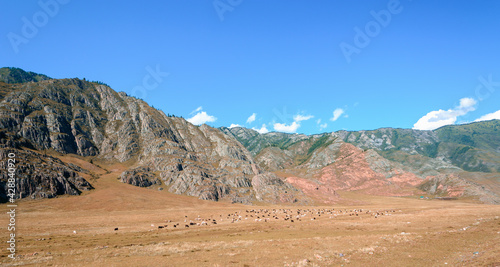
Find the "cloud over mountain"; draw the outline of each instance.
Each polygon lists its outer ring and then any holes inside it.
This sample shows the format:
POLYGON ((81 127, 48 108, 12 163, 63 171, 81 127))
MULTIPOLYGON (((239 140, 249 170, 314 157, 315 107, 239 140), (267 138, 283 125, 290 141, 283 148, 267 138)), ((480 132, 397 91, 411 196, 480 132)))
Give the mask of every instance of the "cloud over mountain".
POLYGON ((260 134, 264 134, 269 132, 269 131, 266 126, 266 124, 265 125, 264 123, 260 129, 256 128, 251 128, 254 130, 260 133, 260 134))
POLYGON ((299 128, 301 127, 301 121, 306 121, 315 117, 312 115, 302 115, 298 114, 293 117, 294 121, 290 124, 288 125, 284 123, 274 123, 273 126, 275 131, 287 133, 296 133, 299 128))
POLYGON ((428 113, 421 118, 414 124, 413 129, 422 130, 433 130, 443 126, 453 124, 457 121, 457 117, 462 116, 470 112, 475 110, 475 106, 477 102, 472 98, 461 98, 459 106, 452 109, 444 110, 440 109, 436 111, 432 111, 428 113))
POLYGON ((479 118, 475 120, 476 122, 480 121, 484 121, 496 119, 500 120, 500 110, 498 110, 498 111, 484 115, 479 118))
POLYGON ((209 115, 204 111, 200 111, 202 112, 198 112, 196 115, 186 120, 189 122, 195 125, 199 125, 204 124, 208 122, 213 122, 217 120, 217 118, 213 116, 209 115))
POLYGON ((292 124, 288 125, 280 123, 275 123, 273 126, 276 131, 288 133, 296 133, 296 132, 300 126, 300 124, 294 121, 292 124))

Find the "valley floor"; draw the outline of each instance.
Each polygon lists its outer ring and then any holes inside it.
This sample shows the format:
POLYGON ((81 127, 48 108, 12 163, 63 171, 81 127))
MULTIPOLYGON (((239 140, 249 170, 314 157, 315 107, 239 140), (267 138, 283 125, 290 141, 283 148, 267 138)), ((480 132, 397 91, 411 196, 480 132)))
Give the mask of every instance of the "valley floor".
MULTIPOLYGON (((0 262, 2 266, 32 265, 39 266, 278 266, 500 266, 500 206, 471 203, 459 201, 422 200, 410 198, 378 197, 358 195, 354 193, 340 193, 343 198, 353 200, 351 205, 309 206, 292 206, 288 207, 268 205, 253 206, 205 201, 161 191, 136 187, 121 183, 116 178, 124 167, 117 165, 108 167, 109 172, 101 173, 101 178, 90 182, 97 188, 80 196, 62 197, 52 199, 19 201, 16 213, 16 260, 9 259, 6 247, 8 218, 3 214, 0 219, 0 238, 5 247, 1 249, 0 262)), ((0 211, 8 211, 6 204, 1 204, 0 211)))

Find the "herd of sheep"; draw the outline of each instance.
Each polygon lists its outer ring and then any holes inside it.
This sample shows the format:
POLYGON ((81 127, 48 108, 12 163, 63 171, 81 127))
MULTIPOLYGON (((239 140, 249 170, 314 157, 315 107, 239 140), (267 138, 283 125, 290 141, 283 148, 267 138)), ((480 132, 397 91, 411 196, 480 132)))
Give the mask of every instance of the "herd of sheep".
MULTIPOLYGON (((186 228, 198 226, 207 226, 228 223, 255 222, 261 222, 284 221, 291 223, 303 221, 307 220, 312 221, 323 219, 333 219, 339 216, 351 216, 377 218, 381 216, 389 216, 396 212, 401 212, 401 210, 388 209, 382 210, 352 209, 339 209, 329 208, 287 209, 283 208, 275 209, 262 209, 249 209, 242 211, 237 211, 230 213, 221 214, 202 217, 199 215, 194 218, 189 218, 186 214, 182 220, 166 220, 160 225, 156 225, 157 229, 167 229, 186 228)), ((155 224, 151 224, 151 227, 155 227, 155 224)))

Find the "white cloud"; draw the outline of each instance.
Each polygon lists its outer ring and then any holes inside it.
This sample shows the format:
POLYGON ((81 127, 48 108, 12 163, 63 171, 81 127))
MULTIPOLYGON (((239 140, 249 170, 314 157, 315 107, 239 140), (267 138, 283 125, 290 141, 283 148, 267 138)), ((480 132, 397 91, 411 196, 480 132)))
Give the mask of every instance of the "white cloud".
POLYGON ((273 128, 274 126, 274 130, 281 132, 290 133, 295 133, 298 129, 300 126, 300 124, 295 121, 292 124, 288 125, 280 123, 274 123, 273 128))
POLYGON ((498 110, 498 111, 484 115, 479 118, 475 120, 476 122, 480 121, 484 121, 496 119, 500 120, 500 110, 498 110))
POLYGON ((326 128, 327 128, 328 125, 326 124, 328 123, 324 123, 319 125, 319 129, 320 131, 326 128))
POLYGON ((253 123, 251 122, 255 121, 256 117, 256 113, 254 113, 249 117, 248 118, 246 122, 249 123, 253 123))
POLYGON ((293 119, 294 119, 294 122, 297 122, 309 120, 310 119, 315 117, 312 115, 304 115, 306 116, 302 115, 298 114, 299 115, 295 115, 293 119))
POLYGON ((194 113, 198 112, 202 110, 202 106, 199 106, 198 108, 190 112, 190 115, 194 113))
POLYGON ((319 127, 319 129, 320 131, 326 128, 327 128, 328 124, 327 126, 327 123, 325 123, 321 124, 322 120, 320 119, 319 118, 316 122, 319 127))
POLYGON ((421 118, 414 124, 413 129, 424 130, 433 130, 446 125, 455 124, 457 117, 462 116, 470 112, 475 110, 475 106, 477 102, 472 98, 462 98, 459 105, 453 109, 432 111, 428 113, 421 118))
POLYGON ((300 129, 301 125, 301 121, 306 121, 311 119, 315 117, 312 115, 302 115, 298 114, 294 116, 293 115, 293 120, 292 124, 288 125, 284 123, 274 123, 273 126, 275 131, 283 132, 288 133, 296 133, 299 127, 300 129))
POLYGON ((471 108, 473 109, 469 111, 471 111, 475 110, 475 104, 477 103, 475 99, 471 98, 462 98, 461 100, 460 98, 460 103, 459 107, 463 109, 467 109, 471 108))
POLYGON ((268 133, 269 131, 266 127, 266 126, 264 123, 260 129, 255 128, 251 128, 254 130, 262 134, 268 133))
POLYGON ((333 111, 333 117, 329 120, 334 121, 336 121, 341 115, 345 113, 345 112, 342 108, 338 108, 333 111))
POLYGON ((209 122, 213 122, 217 120, 217 118, 213 116, 209 115, 204 111, 200 112, 199 111, 196 115, 186 120, 189 122, 195 125, 200 125, 209 122))
POLYGON ((227 128, 243 127, 241 125, 237 124, 232 124, 227 128))

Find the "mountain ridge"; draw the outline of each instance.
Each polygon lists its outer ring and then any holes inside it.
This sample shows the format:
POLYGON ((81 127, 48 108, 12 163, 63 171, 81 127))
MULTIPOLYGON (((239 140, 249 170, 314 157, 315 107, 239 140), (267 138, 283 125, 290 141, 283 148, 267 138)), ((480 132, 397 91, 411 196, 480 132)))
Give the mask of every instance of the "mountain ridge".
MULTIPOLYGON (((498 132, 500 121, 480 122, 457 128, 445 127, 432 131, 385 128, 367 131, 340 131, 313 135, 293 134, 274 132, 263 134, 248 128, 214 128, 207 125, 195 126, 182 118, 166 115, 163 111, 155 109, 142 100, 114 90, 102 83, 77 79, 52 79, 47 76, 11 68, 2 68, 0 73, 8 71, 10 76, 0 76, 0 120, 2 140, 1 151, 13 151, 34 161, 36 157, 44 159, 40 166, 45 175, 35 180, 30 177, 29 167, 19 169, 17 174, 21 181, 16 189, 25 197, 39 198, 52 197, 63 194, 79 194, 92 189, 92 185, 81 176, 86 170, 47 158, 44 153, 49 150, 64 154, 74 154, 92 160, 127 163, 128 168, 118 177, 123 183, 197 197, 206 200, 225 201, 250 204, 256 201, 305 204, 314 202, 331 203, 339 201, 339 191, 361 191, 365 193, 393 196, 408 196, 416 194, 437 194, 444 195, 448 192, 462 192, 463 196, 471 195, 491 203, 500 203, 500 197, 495 189, 488 191, 472 185, 495 180, 495 173, 499 172, 500 152, 495 145, 500 143, 498 132), (456 190, 465 186, 473 189, 456 190)), ((5 202, 6 176, 0 178, 0 198, 5 202)), ((3 160, 6 153, 0 153, 3 160)))
MULTIPOLYGON (((251 156, 242 145, 233 138, 207 125, 195 126, 181 118, 169 116, 151 107, 145 102, 121 92, 119 93, 104 85, 75 78, 73 79, 55 79, 32 82, 10 84, 0 83, 2 98, 0 105, 0 124, 7 136, 19 136, 35 149, 39 151, 50 149, 59 153, 76 155, 110 161, 131 162, 130 169, 121 176, 122 182, 144 186, 155 185, 172 192, 194 196, 204 199, 213 200, 228 199, 232 201, 248 203, 258 194, 252 190, 252 178, 261 172, 254 164, 251 156)), ((18 191, 25 196, 38 196, 45 195, 18 187, 18 191)), ((18 173, 22 181, 29 179, 26 173, 18 173)), ((58 176, 58 170, 53 170, 52 176, 58 176)), ((262 183, 261 187, 265 188, 268 184, 262 183)), ((8 148, 7 142, 2 148, 8 148)), ((272 184, 272 178, 268 182, 272 184)))
MULTIPOLYGON (((274 132, 260 134, 255 130, 242 127, 220 127, 221 130, 231 134, 247 147, 252 154, 257 155, 261 150, 270 146, 274 147, 285 148, 298 141, 302 141, 313 138, 323 138, 332 135, 334 135, 346 142, 352 143, 363 149, 375 149, 379 151, 385 151, 393 149, 409 151, 411 153, 417 153, 427 157, 434 158, 446 155, 438 155, 437 151, 439 143, 444 142, 451 143, 456 146, 459 145, 472 147, 476 149, 486 150, 495 157, 500 157, 499 150, 494 147, 500 147, 500 135, 490 134, 488 142, 494 143, 492 145, 484 146, 484 141, 479 143, 479 146, 475 146, 469 142, 450 142, 453 137, 445 133, 452 129, 461 129, 474 127, 475 128, 492 128, 493 132, 500 132, 500 120, 489 120, 491 121, 474 122, 461 125, 450 125, 441 127, 435 130, 419 130, 399 128, 384 127, 373 130, 349 131, 343 130, 327 133, 307 135, 301 134, 293 134, 274 132), (274 135, 280 135, 279 139, 274 138, 274 135), (395 134, 395 136, 387 136, 387 134, 395 134), (400 140, 405 138, 410 138, 411 140, 400 140), (250 138, 248 132, 252 133, 250 138), (270 134, 273 137, 267 138, 270 134), (413 145, 416 147, 409 147, 413 145)), ((487 167, 470 168, 466 169, 471 171, 498 172, 498 163, 491 169, 487 167)), ((455 139, 461 137, 467 140, 471 140, 470 136, 453 134, 455 139)), ((472 130, 477 136, 484 136, 485 132, 476 133, 472 130)), ((450 156, 450 150, 441 152, 450 156)), ((458 161, 456 166, 459 167, 464 163, 458 161)))
POLYGON ((6 83, 11 83, 11 84, 15 83, 36 82, 44 80, 49 80, 53 78, 51 78, 46 75, 28 71, 30 72, 25 71, 22 69, 14 67, 3 67, 5 68, 0 68, 0 81, 2 81, 6 83))

